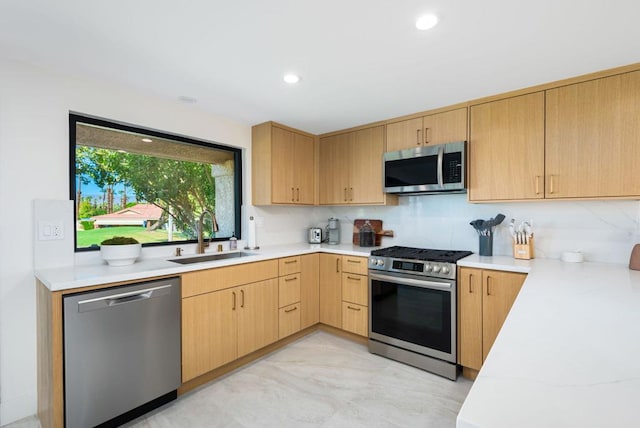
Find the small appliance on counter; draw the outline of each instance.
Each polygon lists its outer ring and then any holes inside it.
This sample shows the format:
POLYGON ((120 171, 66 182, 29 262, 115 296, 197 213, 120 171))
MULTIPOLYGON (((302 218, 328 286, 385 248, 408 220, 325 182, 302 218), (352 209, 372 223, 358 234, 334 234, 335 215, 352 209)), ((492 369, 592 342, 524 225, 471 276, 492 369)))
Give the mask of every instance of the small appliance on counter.
POLYGON ((322 229, 317 227, 312 227, 308 229, 308 242, 311 244, 318 244, 322 243, 322 229))
POLYGON ((329 222, 327 226, 328 244, 335 245, 340 244, 340 223, 338 219, 332 217, 328 220, 329 222))

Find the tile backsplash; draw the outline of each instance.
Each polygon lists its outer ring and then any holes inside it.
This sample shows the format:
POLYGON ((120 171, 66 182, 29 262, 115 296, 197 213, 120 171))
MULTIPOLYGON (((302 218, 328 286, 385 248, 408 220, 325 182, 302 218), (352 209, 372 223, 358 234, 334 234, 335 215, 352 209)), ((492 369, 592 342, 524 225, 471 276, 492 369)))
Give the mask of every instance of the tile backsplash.
POLYGON ((587 261, 627 263, 633 244, 640 242, 640 202, 632 201, 546 201, 521 203, 471 204, 467 202, 465 194, 400 197, 398 207, 252 207, 257 223, 258 241, 260 245, 279 244, 305 241, 307 228, 313 226, 325 226, 329 217, 340 218, 342 231, 341 237, 343 244, 351 241, 353 221, 358 218, 382 219, 384 228, 395 232, 395 238, 382 237, 382 246, 401 245, 429 248, 478 250, 478 236, 468 222, 478 218, 488 219, 502 212, 506 217, 505 222, 496 228, 493 249, 495 255, 513 255, 508 223, 511 218, 515 218, 517 223, 522 220, 532 220, 536 241, 536 257, 559 258, 564 251, 582 251, 587 261))

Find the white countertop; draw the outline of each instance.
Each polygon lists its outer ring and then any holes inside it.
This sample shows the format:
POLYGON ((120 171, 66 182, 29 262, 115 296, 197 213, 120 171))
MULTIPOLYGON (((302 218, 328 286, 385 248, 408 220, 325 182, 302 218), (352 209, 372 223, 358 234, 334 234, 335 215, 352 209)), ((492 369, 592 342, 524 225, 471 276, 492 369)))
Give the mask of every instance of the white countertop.
MULTIPOLYGON (((283 245, 262 247, 258 250, 248 250, 244 251, 255 255, 242 257, 183 265, 169 261, 179 257, 145 259, 138 261, 132 265, 119 267, 111 267, 106 264, 78 265, 47 269, 36 270, 35 275, 50 291, 57 291, 116 282, 137 280, 153 277, 177 274, 193 271, 292 256, 319 252, 359 256, 368 256, 370 251, 380 247, 361 247, 348 244, 337 245, 300 243, 283 245)), ((205 255, 214 254, 216 252, 207 251, 205 255)), ((181 257, 186 258, 195 255, 189 254, 181 257)))
POLYGON ((491 350, 458 415, 457 428, 480 427, 623 427, 640 425, 637 408, 640 403, 640 271, 630 271, 626 265, 591 263, 566 263, 556 260, 516 261, 510 258, 472 256, 460 261, 459 265, 483 268, 530 272, 491 350))

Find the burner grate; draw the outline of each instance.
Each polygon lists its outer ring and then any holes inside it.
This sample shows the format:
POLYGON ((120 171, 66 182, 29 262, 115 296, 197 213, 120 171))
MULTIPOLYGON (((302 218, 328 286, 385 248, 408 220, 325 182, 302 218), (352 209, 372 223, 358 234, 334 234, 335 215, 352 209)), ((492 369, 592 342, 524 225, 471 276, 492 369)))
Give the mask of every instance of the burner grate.
POLYGON ((461 259, 473 253, 471 251, 457 250, 448 250, 426 249, 398 246, 393 246, 372 251, 371 255, 376 256, 403 259, 451 263, 454 263, 461 259))

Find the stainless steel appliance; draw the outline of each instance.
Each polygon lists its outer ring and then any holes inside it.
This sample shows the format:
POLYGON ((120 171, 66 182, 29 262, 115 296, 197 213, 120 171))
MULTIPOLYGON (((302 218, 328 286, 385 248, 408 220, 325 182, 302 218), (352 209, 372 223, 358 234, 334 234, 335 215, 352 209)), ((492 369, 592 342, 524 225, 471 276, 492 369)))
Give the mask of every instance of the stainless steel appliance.
POLYGON ((328 244, 336 245, 340 243, 340 223, 338 219, 334 218, 329 218, 329 222, 327 227, 328 235, 328 244))
POLYGON ((312 244, 320 244, 322 241, 322 229, 313 227, 308 229, 308 242, 312 244))
POLYGON ((372 251, 369 261, 369 351, 393 359, 406 363, 454 380, 457 376, 456 321, 457 317, 456 304, 456 261, 473 253, 466 251, 430 250, 396 246, 372 251))
POLYGON ((171 278, 162 280, 112 288, 65 296, 63 300, 64 331, 65 427, 70 428, 95 426, 106 422, 112 426, 119 425, 177 397, 176 391, 181 382, 180 299, 180 278, 171 278))
POLYGON ((385 192, 410 195, 448 192, 453 193, 466 193, 466 177, 465 173, 466 153, 466 141, 461 141, 447 144, 419 147, 406 150, 390 152, 385 153, 383 157, 383 184, 385 192))

